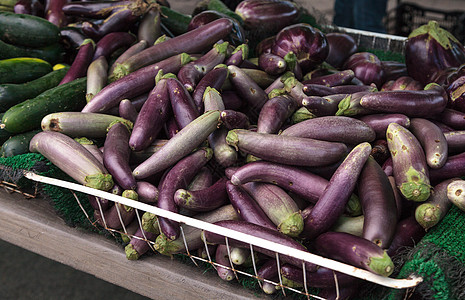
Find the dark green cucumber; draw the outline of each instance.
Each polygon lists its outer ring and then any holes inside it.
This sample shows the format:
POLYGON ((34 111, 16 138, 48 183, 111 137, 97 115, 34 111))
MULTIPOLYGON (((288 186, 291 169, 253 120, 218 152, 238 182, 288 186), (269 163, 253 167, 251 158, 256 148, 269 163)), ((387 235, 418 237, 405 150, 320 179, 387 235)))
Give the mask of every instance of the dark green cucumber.
POLYGON ((178 12, 165 6, 160 6, 162 18, 161 19, 162 23, 175 35, 179 35, 187 32, 188 26, 190 22, 192 17, 188 15, 178 12))
POLYGON ((46 91, 57 86, 66 73, 69 67, 64 67, 64 68, 57 70, 51 72, 43 76, 31 81, 25 83, 19 84, 0 84, 0 112, 4 112, 11 107, 28 99, 33 98, 46 91))
POLYGON ((18 84, 27 82, 36 79, 49 73, 52 71, 52 65, 46 61, 41 59, 26 57, 19 57, 17 58, 12 58, 8 59, 0 60, 0 84, 11 83, 18 84))
POLYGON ((83 108, 86 103, 85 94, 86 96, 86 76, 68 83, 57 86, 42 93, 35 98, 29 99, 12 107, 6 111, 2 119, 2 126, 6 130, 12 133, 20 133, 35 129, 40 128, 42 118, 47 115, 55 112, 72 111, 77 111, 83 108))
POLYGON ((9 139, 4 142, 1 148, 0 153, 0 157, 11 157, 17 155, 25 154, 30 152, 29 147, 30 140, 41 130, 34 130, 23 133, 11 136, 9 139))
POLYGON ((33 48, 21 46, 10 44, 0 40, 0 59, 4 59, 20 57, 32 57, 42 59, 52 64, 55 64, 63 61, 65 52, 63 45, 59 43, 57 43, 42 47, 38 48, 33 48))
POLYGON ((16 13, 2 11, 0 14, 0 39, 11 44, 29 47, 41 47, 53 44, 58 43, 60 39, 60 31, 58 27, 44 18, 25 14, 14 14, 16 13))
MULTIPOLYGON (((12 135, 11 133, 1 128, 0 129, 0 145, 4 143, 7 139, 9 139, 12 135)), ((3 116, 3 113, 0 113, 0 120, 3 116)), ((0 150, 1 152, 1 148, 0 150)))

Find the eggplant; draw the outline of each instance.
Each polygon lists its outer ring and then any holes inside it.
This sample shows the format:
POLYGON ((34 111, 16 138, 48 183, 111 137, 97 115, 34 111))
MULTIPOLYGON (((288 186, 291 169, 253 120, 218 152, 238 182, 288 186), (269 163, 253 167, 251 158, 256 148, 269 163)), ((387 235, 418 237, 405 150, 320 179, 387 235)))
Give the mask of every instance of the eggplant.
POLYGON ((156 240, 157 234, 148 231, 144 231, 140 226, 131 238, 129 244, 125 246, 125 252, 127 260, 136 260, 146 253, 152 248, 151 244, 156 240))
POLYGON ((463 211, 465 211, 465 201, 464 196, 465 184, 465 180, 461 179, 457 179, 450 182, 447 186, 447 197, 450 201, 454 205, 458 208, 463 211))
POLYGON ((172 56, 183 52, 190 53, 197 53, 209 48, 215 43, 221 39, 226 37, 232 30, 232 21, 226 18, 222 18, 214 21, 203 26, 150 47, 142 51, 125 61, 122 65, 115 69, 115 78, 120 78, 143 67, 160 61, 172 56))
POLYGON ((208 188, 209 187, 213 184, 213 172, 207 167, 203 167, 196 175, 193 179, 189 184, 187 188, 187 190, 192 191, 197 191, 208 188))
POLYGON ((114 183, 112 177, 101 163, 86 148, 70 137, 62 133, 50 131, 43 131, 36 134, 31 140, 29 146, 30 152, 40 153, 61 170, 79 183, 97 189, 107 191, 111 189, 114 183))
POLYGON ((73 16, 80 17, 98 19, 103 19, 109 16, 112 12, 120 9, 126 5, 130 3, 130 1, 100 1, 96 2, 84 1, 74 1, 64 5, 62 9, 65 14, 69 16, 73 16))
POLYGON ((432 190, 431 195, 425 202, 415 208, 415 218, 420 225, 427 231, 441 221, 450 209, 452 203, 449 199, 448 194, 448 186, 452 181, 460 179, 458 178, 450 178, 452 179, 447 179, 436 185, 434 187, 432 190))
POLYGON ((227 144, 226 138, 229 131, 225 126, 220 126, 216 130, 209 135, 208 139, 210 147, 213 149, 214 157, 215 161, 222 167, 228 167, 234 165, 238 162, 239 155, 235 148, 227 144))
MULTIPOLYGON (((214 224, 220 226, 247 234, 293 248, 303 251, 308 251, 303 245, 291 238, 275 230, 264 227, 259 225, 244 221, 229 220, 215 222, 214 224)), ((306 262, 287 255, 280 255, 279 258, 284 262, 300 267, 304 264, 307 271, 312 272, 317 270, 318 266, 312 263, 306 262)), ((223 236, 206 231, 202 231, 202 240, 210 244, 225 244, 225 237, 223 236)), ((275 252, 258 246, 254 246, 254 250, 271 257, 277 256, 275 252)), ((229 245, 236 247, 249 248, 249 244, 229 238, 229 245)))
POLYGON ((349 84, 353 79, 355 75, 354 71, 350 70, 345 70, 331 74, 314 77, 310 79, 301 81, 304 85, 308 84, 317 84, 325 86, 330 87, 345 85, 349 84))
POLYGON ((100 57, 96 59, 90 63, 87 69, 87 76, 86 95, 86 99, 89 103, 95 95, 107 85, 108 77, 108 64, 107 60, 104 56, 100 56, 100 57))
POLYGON ((372 85, 345 85, 329 87, 324 86, 316 84, 304 84, 302 89, 305 94, 310 96, 314 95, 315 96, 327 96, 337 94, 353 94, 359 92, 374 92, 378 89, 372 85))
POLYGON ((153 184, 149 182, 143 181, 137 181, 136 184, 136 191, 138 195, 138 200, 145 203, 153 203, 157 202, 159 193, 158 188, 153 184))
POLYGON ((420 82, 416 80, 409 76, 402 76, 392 81, 388 81, 381 87, 381 91, 394 90, 422 90, 424 87, 420 82))
POLYGON ((318 253, 324 256, 350 264, 356 267, 362 268, 382 276, 390 276, 394 270, 394 265, 387 252, 372 242, 360 237, 345 233, 337 232, 327 232, 320 235, 315 241, 315 247, 318 253))
POLYGON ((249 55, 249 46, 246 44, 242 44, 238 46, 232 51, 232 52, 230 56, 225 59, 225 65, 230 65, 241 66, 248 57, 249 55))
POLYGON ((82 138, 75 138, 75 140, 85 147, 89 152, 91 152, 103 165, 103 153, 99 148, 95 142, 85 137, 80 137, 82 138))
POLYGON ((161 24, 161 19, 160 12, 158 8, 151 8, 143 15, 138 27, 137 36, 139 41, 145 41, 149 45, 153 45, 156 40, 162 35, 161 24))
MULTIPOLYGON (((389 81, 397 81, 397 79, 401 78, 406 76, 409 77, 408 75, 407 68, 405 62, 401 62, 393 60, 383 60, 381 62, 385 75, 385 83, 389 81)), ((421 90, 421 88, 423 88, 421 84, 418 83, 420 82, 414 82, 415 80, 412 81, 408 80, 409 83, 415 83, 411 86, 419 86, 421 90)))
POLYGON ((432 118, 434 118, 434 120, 438 121, 447 126, 456 130, 465 130, 465 112, 461 112, 457 110, 449 108, 446 107, 442 112, 432 118))
POLYGON ((357 187, 358 193, 362 207, 364 218, 363 229, 363 233, 362 237, 374 243, 384 249, 388 248, 394 235, 398 218, 396 202, 394 193, 388 177, 384 172, 379 164, 370 156, 366 162, 360 174, 357 187))
POLYGON ((293 52, 298 57, 298 63, 304 74, 312 68, 324 62, 329 52, 329 47, 325 36, 319 29, 315 28, 310 25, 302 23, 287 26, 278 32, 274 41, 271 52, 284 58, 289 52, 293 52))
POLYGON ((254 132, 250 130, 239 129, 235 129, 228 132, 226 139, 227 143, 239 150, 263 159, 274 162, 292 165, 307 166, 321 166, 333 163, 342 158, 347 152, 347 146, 342 143, 321 141, 314 139, 254 132))
POLYGON ((449 155, 451 154, 455 154, 460 153, 465 151, 465 131, 463 130, 455 131, 453 130, 448 132, 444 132, 444 136, 447 142, 449 155))
POLYGON ((287 68, 287 64, 283 57, 270 53, 262 53, 258 58, 258 64, 260 68, 266 72, 271 75, 279 75, 285 72, 287 68))
POLYGON ((465 75, 463 75, 451 83, 446 89, 447 92, 449 96, 449 104, 448 106, 459 111, 464 112, 465 112, 465 75))
POLYGON ((41 1, 37 0, 18 0, 14 5, 13 9, 14 13, 19 14, 27 14, 42 17, 44 17, 44 13, 45 9, 43 4, 41 1))
POLYGON ((228 70, 226 65, 221 64, 216 66, 211 70, 204 75, 199 81, 192 93, 192 98, 199 112, 204 112, 203 97, 205 91, 207 87, 210 87, 217 90, 220 90, 225 81, 228 76, 228 70))
POLYGON ((351 94, 347 94, 338 104, 338 109, 335 115, 338 116, 359 116, 371 114, 375 113, 376 111, 372 109, 365 107, 361 105, 361 101, 362 97, 366 95, 377 94, 377 92, 358 92, 351 94))
POLYGON ((226 245, 218 245, 216 249, 215 256, 215 262, 217 263, 216 268, 217 273, 220 278, 225 281, 230 281, 234 279, 235 278, 235 274, 228 255, 229 251, 226 245))
POLYGON ((379 113, 370 114, 361 116, 358 119, 362 121, 368 125, 368 126, 374 130, 377 139, 386 139, 386 131, 390 123, 396 123, 408 129, 410 125, 410 118, 404 114, 392 113, 384 113, 386 114, 379 113))
POLYGON ((353 217, 342 215, 332 227, 330 231, 340 232, 344 232, 352 234, 358 236, 363 236, 364 218, 365 218, 363 214, 358 216, 353 217))
POLYGON ((66 26, 68 23, 68 19, 66 15, 63 10, 63 6, 67 4, 69 0, 46 0, 45 3, 45 18, 46 20, 60 28, 66 26))
POLYGON ((119 104, 118 111, 119 115, 123 118, 132 122, 133 123, 136 121, 138 113, 135 106, 133 104, 129 99, 123 99, 119 104))
POLYGON ((117 106, 122 99, 129 99, 141 95, 151 90, 155 85, 154 74, 157 74, 161 69, 165 73, 176 73, 181 67, 183 65, 191 61, 192 57, 184 53, 173 56, 154 64, 145 67, 119 80, 113 82, 101 90, 82 110, 82 112, 103 112, 108 110, 113 107, 117 106))
POLYGON ((250 124, 249 118, 243 113, 238 111, 232 110, 223 110, 220 115, 221 121, 225 126, 226 128, 230 130, 235 129, 245 129, 249 128, 250 124))
POLYGON ((297 103, 292 97, 287 95, 284 95, 271 98, 265 103, 260 111, 257 123, 257 132, 262 133, 276 133, 280 130, 282 126, 286 121, 295 111, 298 107, 297 103))
POLYGON ((167 78, 167 89, 169 94, 169 98, 171 105, 171 110, 179 130, 183 129, 186 126, 199 116, 200 114, 189 92, 186 88, 181 81, 175 78, 167 78))
POLYGON ((117 50, 121 48, 129 48, 136 40, 135 36, 127 32, 112 32, 103 36, 96 44, 93 59, 94 60, 101 56, 104 56, 108 59, 110 59, 110 56, 117 50))
POLYGON ((344 63, 350 56, 358 51, 358 47, 356 42, 353 37, 345 33, 332 32, 325 35, 329 47, 329 51, 325 61, 337 69, 341 68, 344 63))
POLYGON ((118 230, 129 225, 134 219, 136 214, 134 208, 125 206, 117 202, 107 210, 102 212, 101 210, 94 210, 94 217, 98 224, 106 229, 111 229, 118 230))
POLYGON ((136 167, 133 171, 133 173, 136 179, 142 179, 161 171, 173 165, 205 141, 209 134, 215 130, 218 125, 220 112, 218 111, 209 111, 200 116, 181 130, 165 144, 162 148, 136 167))
POLYGON ((449 32, 440 26, 437 21, 432 20, 412 31, 409 36, 405 48, 405 58, 408 74, 416 80, 425 85, 431 82, 431 79, 434 73, 452 67, 457 67, 465 63, 465 50, 462 44, 449 32))
POLYGON ((287 136, 292 136, 308 138, 333 142, 338 142, 355 145, 364 142, 373 142, 375 139, 375 131, 365 123, 359 120, 353 118, 342 116, 324 116, 313 119, 306 120, 290 126, 282 131, 280 135, 287 136))
POLYGON ((374 93, 370 93, 363 96, 360 101, 360 105, 365 108, 374 110, 379 112, 392 113, 399 113, 404 114, 410 117, 422 117, 424 118, 433 117, 443 112, 447 105, 448 98, 444 88, 434 83, 431 83, 424 88, 424 90, 418 91, 407 90, 399 91, 383 91, 374 93))
POLYGON ((358 52, 351 55, 345 62, 343 66, 344 69, 349 69, 353 71, 356 78, 360 79, 364 84, 368 85, 373 83, 380 89, 385 80, 384 75, 384 70, 381 61, 375 54, 367 52, 358 52))
POLYGON ((65 112, 47 114, 41 121, 41 129, 44 131, 54 131, 62 133, 72 137, 80 137, 85 136, 88 138, 104 138, 107 133, 107 129, 112 122, 121 122, 126 124, 130 129, 134 125, 129 120, 116 116, 100 113, 65 112))
POLYGON ((419 243, 426 233, 425 229, 418 223, 413 215, 400 220, 397 224, 395 234, 390 246, 387 251, 387 254, 391 257, 397 256, 408 248, 412 248, 419 243))
POLYGON ((197 190, 178 189, 174 195, 174 200, 177 205, 184 208, 194 211, 200 211, 200 212, 213 210, 221 206, 226 205, 229 201, 228 195, 226 190, 226 186, 227 178, 220 178, 212 185, 203 189, 197 190))
POLYGON ((393 164, 393 174, 395 178, 396 185, 402 194, 407 200, 411 200, 417 202, 424 202, 430 195, 431 188, 430 184, 428 168, 424 152, 422 146, 415 136, 407 129, 395 123, 391 123, 388 127, 386 135, 389 149, 390 150, 393 164))
POLYGON ((306 282, 307 286, 317 288, 331 288, 336 287, 336 277, 337 279, 337 285, 340 287, 344 287, 352 285, 358 278, 351 276, 344 273, 338 272, 328 268, 320 266, 316 272, 309 272, 306 270, 305 276, 301 267, 297 267, 289 264, 283 264, 280 270, 283 277, 290 280, 303 284, 306 282))
POLYGON ((67 83, 79 78, 85 77, 87 73, 87 70, 92 61, 93 56, 94 52, 96 46, 93 40, 89 39, 85 39, 80 46, 77 54, 71 66, 64 77, 60 82, 59 85, 67 83))
POLYGON ((448 155, 448 144, 446 139, 443 133, 439 127, 432 122, 426 119, 420 118, 412 118, 410 124, 409 130, 413 133, 420 143, 425 153, 426 160, 427 164, 430 168, 437 169, 441 168, 446 162, 448 155))
POLYGON ((128 48, 120 55, 118 57, 113 63, 108 71, 109 79, 110 83, 114 81, 114 79, 111 75, 114 73, 114 69, 120 64, 124 62, 125 60, 134 55, 147 48, 149 44, 146 40, 140 40, 132 45, 128 48))

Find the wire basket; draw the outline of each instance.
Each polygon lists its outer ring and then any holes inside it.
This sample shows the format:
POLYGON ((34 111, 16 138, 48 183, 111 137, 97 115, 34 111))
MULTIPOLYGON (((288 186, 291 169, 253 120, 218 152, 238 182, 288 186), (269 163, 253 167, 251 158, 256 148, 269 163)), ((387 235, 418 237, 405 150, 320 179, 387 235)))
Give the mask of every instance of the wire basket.
MULTIPOLYGON (((32 181, 55 186, 90 195, 110 200, 135 209, 136 213, 136 224, 142 228, 141 218, 142 212, 149 212, 161 217, 169 219, 185 226, 191 226, 195 228, 224 236, 228 252, 230 252, 229 242, 233 239, 248 244, 253 258, 254 246, 274 251, 278 268, 282 263, 280 256, 284 255, 302 260, 302 266, 304 282, 302 290, 284 284, 283 280, 278 271, 279 278, 277 282, 261 278, 257 274, 257 263, 252 259, 253 273, 248 273, 235 268, 233 263, 229 266, 218 264, 212 258, 212 254, 208 252, 208 246, 204 241, 207 252, 207 259, 192 254, 187 250, 185 254, 197 265, 201 262, 210 264, 214 268, 221 267, 232 270, 237 278, 239 274, 255 278, 260 286, 264 281, 280 287, 283 293, 287 290, 303 295, 310 299, 325 299, 309 291, 307 285, 305 267, 305 262, 311 263, 367 281, 382 286, 395 289, 405 289, 406 295, 421 282, 423 278, 412 275, 404 279, 397 279, 386 277, 343 263, 329 259, 304 251, 299 250, 271 241, 229 229, 190 217, 161 209, 152 205, 133 200, 78 184, 37 174, 33 172, 25 171, 24 176, 32 181)), ((106 230, 112 234, 126 234, 134 238, 142 239, 148 243, 153 252, 157 252, 153 247, 154 242, 150 240, 145 236, 139 237, 129 234, 127 228, 124 224, 119 213, 122 229, 115 229, 104 226, 106 230)), ((75 197, 83 212, 92 224, 91 218, 83 207, 78 197, 75 197)), ((339 296, 339 288, 337 276, 334 271, 335 291, 339 296)), ((185 249, 189 248, 181 225, 181 235, 185 249)))

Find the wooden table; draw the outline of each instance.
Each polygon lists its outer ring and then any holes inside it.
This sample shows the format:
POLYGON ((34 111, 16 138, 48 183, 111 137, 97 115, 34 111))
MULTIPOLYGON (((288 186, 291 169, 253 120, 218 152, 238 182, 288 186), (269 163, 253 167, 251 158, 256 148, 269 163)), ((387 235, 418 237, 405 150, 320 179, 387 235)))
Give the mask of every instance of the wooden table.
POLYGON ((0 194, 0 239, 92 275, 145 296, 156 299, 262 299, 269 298, 263 293, 255 293, 242 287, 237 283, 224 282, 213 272, 206 272, 192 265, 188 265, 161 255, 144 256, 136 261, 130 261, 126 259, 122 246, 113 241, 95 233, 70 227, 60 218, 56 214, 48 202, 42 198, 28 199, 18 193, 10 194, 1 189, 0 194))

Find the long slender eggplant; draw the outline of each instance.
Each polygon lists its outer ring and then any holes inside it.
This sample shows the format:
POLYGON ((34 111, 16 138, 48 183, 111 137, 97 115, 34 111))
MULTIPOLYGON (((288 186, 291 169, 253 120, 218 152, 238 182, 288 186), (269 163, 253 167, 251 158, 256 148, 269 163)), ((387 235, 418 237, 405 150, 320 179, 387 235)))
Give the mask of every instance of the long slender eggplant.
POLYGON ((275 162, 293 165, 306 166, 320 166, 330 164, 335 162, 342 158, 347 152, 347 146, 342 143, 321 141, 314 139, 254 132, 250 130, 238 129, 230 130, 226 139, 228 143, 238 149, 247 153, 263 159, 275 162))
POLYGON ((237 111, 228 109, 226 110, 221 111, 220 118, 221 116, 221 121, 226 127, 226 128, 230 130, 235 129, 246 129, 250 127, 250 122, 248 117, 244 113, 237 111))
MULTIPOLYGON (((174 200, 175 191, 181 188, 186 188, 188 184, 199 170, 212 158, 212 152, 210 148, 200 148, 200 149, 178 161, 171 169, 167 171, 159 187, 159 197, 157 203, 159 208, 178 213, 178 209, 174 200)), ((166 218, 159 217, 159 221, 161 232, 170 240, 178 239, 180 232, 179 225, 178 223, 166 218)))
POLYGON ((408 200, 419 202, 425 201, 430 195, 431 189, 428 168, 424 152, 419 141, 409 130, 396 123, 391 123, 388 127, 386 136, 393 163, 393 173, 397 185, 403 196, 408 200))
POLYGON ((226 138, 229 131, 226 127, 222 125, 209 135, 208 139, 210 147, 213 149, 214 157, 215 161, 222 167, 228 167, 233 165, 237 163, 239 159, 239 155, 235 148, 227 144, 226 138))
POLYGON ((308 96, 302 99, 302 106, 306 107, 310 112, 319 117, 322 116, 331 116, 336 114, 339 108, 339 104, 346 96, 343 94, 336 94, 322 97, 316 96, 308 96))
POLYGON ((79 138, 75 138, 75 140, 85 147, 89 152, 91 152, 103 165, 103 153, 99 148, 97 144, 93 141, 85 137, 81 137, 79 138))
POLYGON ((91 39, 86 39, 80 46, 79 50, 71 66, 66 74, 59 84, 59 85, 67 83, 72 81, 77 78, 86 77, 88 67, 92 61, 92 59, 96 45, 91 39))
POLYGON ((134 124, 134 127, 129 142, 130 147, 134 151, 140 151, 151 145, 160 132, 162 125, 166 122, 171 111, 167 80, 162 78, 151 91, 147 100, 142 107, 134 124))
POLYGON ((375 138, 375 133, 372 128, 361 121, 353 118, 342 116, 325 116, 312 119, 306 120, 291 126, 282 131, 281 135, 301 137, 309 138, 327 141, 338 142, 355 145, 364 142, 372 142, 375 138))
POLYGON ((148 10, 143 16, 139 24, 137 34, 138 40, 141 41, 143 40, 147 42, 148 45, 153 45, 156 40, 162 35, 161 24, 161 19, 160 10, 156 7, 155 7, 148 10))
POLYGON ((130 99, 150 91, 155 86, 155 82, 154 78, 160 69, 165 73, 176 73, 181 67, 183 65, 191 61, 191 57, 184 53, 173 56, 154 64, 145 67, 119 80, 113 82, 101 90, 82 110, 82 112, 102 112, 118 105, 121 100, 126 99, 130 99))
POLYGON ((448 155, 448 144, 442 131, 439 127, 432 122, 426 119, 420 118, 412 118, 411 120, 409 129, 418 140, 424 150, 427 164, 430 168, 437 169, 442 167, 445 163, 447 159, 448 155))
POLYGON ((406 249, 413 248, 423 238, 426 233, 425 229, 418 223, 413 215, 403 219, 399 221, 396 227, 396 231, 393 239, 390 246, 387 251, 387 254, 392 257, 393 257, 400 253, 406 249))
POLYGON ((128 245, 125 246, 125 252, 127 260, 136 260, 146 253, 153 247, 149 244, 154 242, 157 236, 157 234, 148 231, 144 231, 140 226, 136 232, 135 232, 128 245))
POLYGON ((242 220, 268 228, 273 230, 277 230, 277 226, 272 222, 259 205, 251 196, 242 186, 233 185, 230 181, 226 181, 226 190, 229 197, 231 203, 236 210, 241 219, 242 220))
POLYGON ((204 189, 210 187, 213 183, 214 178, 213 177, 213 172, 210 168, 206 167, 203 167, 196 175, 193 179, 189 184, 187 188, 187 190, 192 191, 196 191, 204 189))
POLYGON ((362 169, 371 152, 371 145, 365 141, 352 149, 333 175, 327 186, 310 213, 310 214, 305 220, 305 224, 302 236, 308 239, 312 239, 331 228, 344 211, 346 205, 350 196, 355 188, 358 179, 362 169))
POLYGON ((374 114, 370 114, 358 117, 358 119, 364 122, 373 129, 376 134, 376 139, 386 139, 386 131, 390 123, 396 123, 408 129, 410 125, 410 118, 403 114, 380 114, 376 113, 374 114))
POLYGON ((273 184, 256 182, 242 185, 246 192, 251 195, 264 212, 277 227, 280 232, 293 237, 297 237, 303 229, 303 218, 297 205, 291 196, 290 196, 280 187, 273 184))
POLYGON ((292 97, 287 95, 279 96, 270 99, 265 103, 260 111, 257 123, 257 132, 262 133, 277 133, 285 122, 295 111, 298 107, 296 101, 292 97))
POLYGON ((455 179, 450 182, 447 186, 447 197, 453 205, 454 205, 460 209, 460 210, 465 211, 465 196, 464 198, 465 192, 464 194, 465 188, 465 180, 461 179, 455 179))
POLYGON ((423 90, 424 86, 419 82, 408 76, 403 76, 401 77, 400 77, 395 80, 386 82, 381 89, 381 91, 396 90, 423 90))
POLYGON ((160 61, 172 56, 183 52, 190 53, 198 53, 210 47, 219 40, 226 37, 232 31, 232 23, 229 19, 221 18, 191 31, 167 40, 159 44, 154 45, 133 56, 124 62, 120 67, 115 69, 115 77, 120 78, 143 67, 160 61))
POLYGON ((120 101, 118 109, 119 116, 134 123, 136 121, 138 113, 136 109, 135 105, 133 105, 132 101, 128 99, 124 99, 120 101))
MULTIPOLYGON (((257 275, 258 279, 264 279, 273 281, 277 281, 279 269, 276 260, 273 258, 271 258, 267 260, 263 264, 257 271, 257 275)), ((261 280, 262 290, 267 294, 272 294, 276 293, 276 292, 279 287, 273 284, 266 281, 261 280)), ((233 248, 236 249, 242 249, 240 248, 233 248)))
POLYGON ((130 131, 128 127, 120 122, 118 122, 110 126, 105 140, 103 155, 104 155, 104 165, 113 177, 116 183, 126 190, 134 190, 137 188, 137 184, 132 172, 132 170, 129 164, 130 152, 129 143, 130 131))
POLYGON ((386 277, 392 274, 394 270, 394 265, 391 259, 386 252, 386 251, 370 241, 350 234, 338 232, 326 232, 317 237, 315 241, 315 248, 321 255, 347 263, 357 267, 365 269, 372 272, 386 277))
POLYGON ((228 249, 226 245, 218 245, 216 249, 215 256, 215 262, 219 264, 217 265, 216 266, 216 270, 218 275, 222 280, 226 281, 230 281, 234 279, 235 278, 235 274, 232 268, 233 268, 229 259, 228 253, 228 249))
POLYGON ((444 136, 447 142, 449 155, 451 154, 455 154, 463 152, 465 152, 465 130, 455 130, 448 132, 444 132, 444 136))
POLYGON ((216 43, 211 50, 198 59, 184 66, 180 69, 178 73, 178 77, 180 81, 185 87, 187 91, 192 92, 195 88, 197 84, 203 76, 211 70, 217 65, 223 63, 226 56, 226 51, 229 45, 228 42, 216 43))
POLYGON ((60 132, 72 137, 80 137, 85 136, 88 138, 104 138, 106 135, 108 126, 113 122, 117 121, 125 123, 130 129, 132 126, 132 122, 117 116, 99 113, 64 112, 59 112, 46 115, 41 122, 41 127, 43 131, 53 131, 60 132))
POLYGON ((117 202, 107 210, 102 212, 101 210, 94 210, 94 217, 99 225, 105 228, 114 229, 118 230, 124 227, 122 226, 127 226, 134 220, 135 216, 135 208, 125 206, 117 202))
POLYGON ((167 78, 167 87, 169 94, 169 98, 174 117, 179 128, 180 129, 184 128, 188 124, 192 122, 193 120, 199 116, 199 112, 196 107, 191 95, 184 85, 178 79, 172 78, 167 78))
MULTIPOLYGON (((244 221, 226 220, 228 221, 218 221, 213 224, 220 226, 271 241, 303 251, 308 251, 303 245, 291 238, 275 230, 264 227, 259 225, 244 221)), ((208 243, 219 244, 225 244, 225 238, 223 236, 206 231, 203 231, 202 235, 202 239, 208 243)), ((295 266, 302 266, 302 260, 286 255, 280 255, 280 258, 283 262, 291 264, 295 266)), ((258 246, 254 246, 254 250, 258 252, 273 257, 277 256, 275 252, 258 246)), ((249 244, 238 241, 230 238, 229 241, 229 245, 240 247, 249 247, 249 244)), ((304 262, 307 271, 312 272, 317 271, 318 266, 312 263, 304 262)))
POLYGON ((124 47, 129 48, 136 40, 135 36, 127 32, 111 32, 102 37, 96 44, 93 59, 94 60, 101 56, 105 56, 108 60, 111 54, 118 49, 124 47))
POLYGON ((308 84, 317 84, 329 87, 344 85, 349 84, 355 76, 354 72, 351 70, 344 70, 339 72, 322 76, 315 77, 308 80, 301 81, 303 82, 301 83, 305 85, 308 84))
POLYGON ((271 75, 279 75, 283 73, 287 70, 287 64, 285 60, 280 56, 270 53, 262 53, 258 58, 258 64, 260 68, 266 72, 271 75))
POLYGON ((113 10, 117 10, 127 5, 131 1, 101 1, 97 2, 81 1, 73 1, 63 6, 63 10, 66 15, 97 19, 103 19, 109 16, 113 10))
POLYGON ((206 188, 200 190, 196 190, 178 189, 174 195, 174 201, 179 207, 183 207, 190 210, 197 211, 210 211, 215 209, 228 203, 229 201, 228 195, 226 190, 226 186, 227 178, 220 178, 212 185, 206 188))
POLYGON ((415 209, 415 218, 420 225, 426 230, 428 230, 437 224, 442 220, 449 210, 452 204, 448 197, 448 186, 452 181, 460 179, 458 178, 450 178, 452 179, 447 179, 436 185, 434 187, 429 198, 415 209))
POLYGON ((366 162, 360 174, 358 181, 358 194, 361 202, 364 217, 363 234, 363 238, 373 242, 380 247, 384 249, 388 248, 394 235, 398 218, 395 198, 393 190, 388 178, 378 163, 370 156, 366 162))
POLYGON ((435 116, 434 115, 434 119, 456 130, 465 130, 465 112, 461 112, 457 110, 449 108, 446 107, 441 113, 435 116))
POLYGON ((139 201, 146 203, 156 203, 158 199, 159 192, 157 187, 153 184, 149 182, 143 181, 137 181, 136 183, 137 187, 136 188, 136 193, 137 191, 139 197, 139 201))
POLYGON ((159 151, 155 152, 152 156, 136 167, 133 171, 134 176, 138 179, 141 179, 147 177, 163 170, 173 165, 182 158, 193 150, 203 142, 205 141, 209 134, 215 130, 218 125, 220 112, 218 111, 209 111, 200 116, 181 130, 164 145, 159 151))
POLYGON ((381 112, 398 113, 404 114, 410 117, 422 117, 426 118, 435 116, 441 113, 446 107, 448 101, 448 97, 443 87, 442 87, 437 84, 433 83, 428 85, 421 91, 406 90, 396 91, 384 91, 373 93, 368 93, 361 98, 360 103, 362 107, 381 112))
POLYGON ((204 75, 200 80, 192 93, 192 97, 195 104, 199 112, 204 112, 203 105, 203 96, 205 91, 207 87, 210 87, 217 90, 220 90, 225 81, 228 76, 228 70, 226 65, 221 64, 216 66, 211 70, 204 75))
MULTIPOLYGON (((148 41, 144 40, 139 40, 139 41, 135 43, 124 51, 113 63, 108 71, 108 75, 112 75, 116 67, 130 57, 134 55, 147 48, 149 44, 148 41)), ((113 77, 109 76, 109 80, 110 82, 115 81, 113 77)))
POLYGON ((221 95, 219 91, 211 87, 207 87, 204 92, 203 98, 204 106, 204 111, 216 110, 223 111, 225 108, 221 95))
POLYGON ((83 146, 73 139, 62 133, 49 131, 42 131, 35 135, 30 142, 29 149, 32 152, 36 152, 40 153, 56 166, 75 180, 80 183, 87 186, 106 191, 112 188, 114 183, 112 177, 101 163, 83 146))
MULTIPOLYGON (((202 230, 193 226, 188 226, 181 223, 186 241, 185 244, 182 236, 174 240, 168 240, 164 234, 160 234, 157 238, 155 242, 154 248, 163 255, 167 255, 169 256, 173 254, 186 252, 186 250, 190 251, 196 250, 204 245, 201 236, 202 230), (186 243, 188 248, 186 249, 186 243)), ((212 211, 195 215, 195 218, 206 222, 213 223, 223 220, 238 220, 239 218, 236 211, 231 204, 227 204, 212 211)))
POLYGON ((316 84, 304 84, 302 89, 304 93, 310 96, 327 96, 337 94, 351 94, 359 92, 374 92, 378 90, 372 85, 344 85, 331 87, 327 87, 322 85, 316 84))
POLYGON ((108 75, 108 64, 107 60, 104 56, 100 56, 100 57, 90 63, 87 69, 87 76, 86 99, 89 103, 95 95, 107 85, 108 78, 107 73, 108 75))
MULTIPOLYGON (((337 279, 337 284, 341 287, 350 286, 357 280, 356 277, 351 276, 344 273, 338 272, 328 268, 324 267, 319 267, 316 272, 308 272, 306 269, 305 278, 306 283, 308 287, 323 288, 328 288, 336 286, 336 277, 337 279)), ((282 265, 280 270, 283 277, 294 281, 299 283, 304 284, 304 276, 303 269, 300 267, 287 264, 282 265)))
POLYGON ((156 152, 163 146, 165 145, 168 140, 166 139, 155 139, 151 144, 142 150, 138 151, 131 151, 130 163, 134 165, 136 165, 141 163, 145 160, 147 159, 156 152))
POLYGON ((46 0, 45 3, 45 18, 46 20, 60 28, 66 26, 68 23, 68 19, 66 15, 63 11, 63 6, 67 4, 69 0, 46 0))

